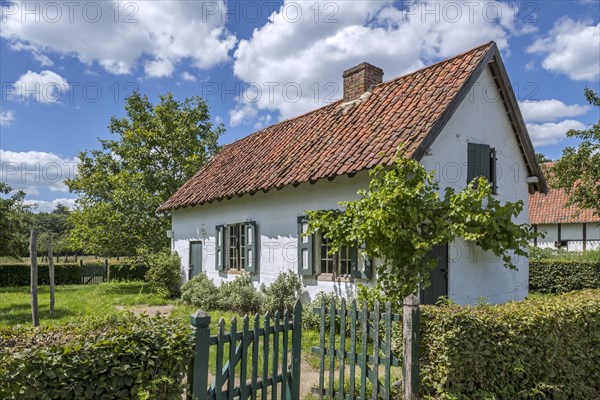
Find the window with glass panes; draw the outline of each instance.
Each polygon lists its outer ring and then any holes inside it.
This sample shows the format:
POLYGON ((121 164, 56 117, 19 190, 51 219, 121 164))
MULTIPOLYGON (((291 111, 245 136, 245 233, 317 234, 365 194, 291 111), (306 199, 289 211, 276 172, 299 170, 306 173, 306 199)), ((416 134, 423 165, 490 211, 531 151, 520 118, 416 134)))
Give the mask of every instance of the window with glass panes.
POLYGON ((318 258, 320 262, 320 273, 339 275, 350 275, 352 266, 352 247, 348 246, 341 246, 337 252, 333 253, 331 251, 331 244, 329 239, 321 235, 319 238, 320 242, 318 258))
POLYGON ((240 270, 244 269, 245 261, 245 249, 244 245, 246 242, 244 224, 233 224, 227 226, 227 234, 226 238, 227 250, 227 269, 233 269, 240 270))

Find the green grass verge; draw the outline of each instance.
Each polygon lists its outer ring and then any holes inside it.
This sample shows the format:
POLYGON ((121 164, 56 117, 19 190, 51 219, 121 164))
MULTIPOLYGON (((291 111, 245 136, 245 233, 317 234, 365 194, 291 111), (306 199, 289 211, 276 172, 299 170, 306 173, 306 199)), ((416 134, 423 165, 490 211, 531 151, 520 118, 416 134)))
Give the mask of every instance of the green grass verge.
MULTIPOLYGON (((150 292, 147 284, 139 282, 133 283, 106 283, 98 285, 71 285, 57 286, 55 290, 55 316, 50 319, 49 306, 49 286, 39 286, 38 295, 40 325, 60 324, 84 316, 96 316, 122 312, 118 310, 117 306, 129 307, 139 305, 162 305, 172 303, 150 292)), ((28 287, 0 287, 0 326, 11 326, 19 324, 31 324, 31 299, 28 287)))

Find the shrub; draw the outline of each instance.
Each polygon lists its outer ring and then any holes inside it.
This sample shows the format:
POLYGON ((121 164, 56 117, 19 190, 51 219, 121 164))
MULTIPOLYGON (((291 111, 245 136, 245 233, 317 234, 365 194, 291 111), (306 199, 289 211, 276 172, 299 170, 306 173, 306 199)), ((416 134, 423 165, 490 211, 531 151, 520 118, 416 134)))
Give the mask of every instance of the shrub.
MULTIPOLYGON (((29 286, 31 269, 29 265, 19 264, 2 264, 0 267, 0 287, 9 286, 29 286)), ((57 285, 80 284, 80 270, 78 264, 62 263, 55 263, 55 282, 57 285)), ((45 285, 49 284, 49 269, 48 265, 38 265, 38 284, 45 285)))
POLYGON ((65 325, 34 329, 21 327, 0 329, 0 399, 132 399, 144 392, 151 399, 181 399, 183 388, 182 380, 192 355, 193 343, 191 330, 187 324, 165 317, 138 317, 128 314, 103 318, 86 319, 65 325))
POLYGON ((263 303, 262 310, 274 313, 278 311, 283 314, 286 309, 291 313, 293 310, 294 305, 303 293, 303 285, 299 276, 295 273, 291 271, 280 273, 276 279, 271 285, 267 286, 263 284, 261 286, 261 291, 263 295, 263 303))
POLYGON ((138 263, 128 263, 124 264, 109 264, 108 269, 108 280, 120 282, 125 281, 145 281, 148 268, 146 265, 138 263))
POLYGON ((563 293, 574 290, 600 288, 600 262, 590 262, 560 259, 550 259, 546 260, 529 261, 529 285, 531 291, 546 293, 563 293))
POLYGON ((151 290, 161 295, 161 296, 170 298, 177 297, 180 293, 181 272, 179 256, 175 252, 163 251, 158 253, 143 256, 144 263, 148 266, 148 270, 145 276, 150 285, 151 290))
POLYGON ((218 308, 219 304, 219 290, 210 278, 208 278, 204 273, 200 273, 184 284, 182 288, 182 294, 181 298, 184 303, 200 308, 206 311, 218 308))
POLYGON ((242 273, 233 280, 222 283, 218 290, 219 297, 218 308, 224 311, 230 311, 242 314, 247 313, 259 312, 262 301, 260 293, 254 288, 250 275, 246 273, 242 273))
MULTIPOLYGON (((439 399, 523 399, 527 398, 578 399, 600 399, 600 290, 590 290, 496 306, 461 307, 457 306, 423 306, 421 316, 421 389, 423 397, 439 399)), ((401 333, 399 329, 395 331, 394 352, 400 353, 401 333)))
MULTIPOLYGON (((320 318, 320 313, 313 310, 320 309, 323 301, 328 306, 334 302, 337 309, 341 304, 341 297, 333 292, 318 292, 311 302, 303 306, 303 311, 302 315, 303 319, 303 325, 304 329, 313 330, 319 330, 321 321, 320 318)), ((329 326, 329 315, 327 314, 325 318, 326 326, 329 326)), ((339 317, 336 316, 336 329, 339 329, 339 317)))

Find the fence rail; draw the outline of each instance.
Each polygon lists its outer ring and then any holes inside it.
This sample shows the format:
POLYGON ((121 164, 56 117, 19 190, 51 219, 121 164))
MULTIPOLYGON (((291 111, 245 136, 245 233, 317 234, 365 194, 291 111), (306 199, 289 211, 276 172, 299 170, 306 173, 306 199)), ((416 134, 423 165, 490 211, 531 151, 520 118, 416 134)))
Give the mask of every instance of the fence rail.
POLYGON ((300 383, 300 367, 302 324, 302 305, 298 300, 292 316, 287 310, 281 315, 278 311, 272 316, 268 313, 263 317, 262 325, 258 313, 252 319, 252 328, 248 315, 243 318, 241 331, 237 331, 237 319, 231 321, 229 332, 227 332, 223 318, 219 321, 216 335, 210 336, 210 326, 211 318, 204 311, 199 311, 191 317, 191 324, 196 328, 195 337, 195 356, 190 370, 191 394, 188 399, 212 399, 216 400, 249 399, 295 400, 299 399, 300 383), (215 365, 214 383, 208 386, 211 348, 215 355, 215 365))

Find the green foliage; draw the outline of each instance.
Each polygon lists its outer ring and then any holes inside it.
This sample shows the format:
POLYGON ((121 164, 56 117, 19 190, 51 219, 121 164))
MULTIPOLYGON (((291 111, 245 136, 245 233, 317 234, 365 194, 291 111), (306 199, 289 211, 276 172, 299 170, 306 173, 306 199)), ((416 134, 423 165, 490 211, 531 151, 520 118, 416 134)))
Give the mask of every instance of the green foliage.
MULTIPOLYGON (((497 306, 462 307, 458 306, 423 306, 421 316, 421 393, 424 398, 449 399, 600 399, 600 290, 576 292, 497 306)), ((401 331, 397 330, 394 342, 395 351, 399 353, 401 345, 401 331)))
POLYGON ((18 257, 26 254, 28 246, 27 231, 31 215, 28 211, 28 207, 24 205, 25 192, 19 191, 10 195, 13 189, 0 180, 0 256, 18 257))
MULTIPOLYGON (((342 298, 333 292, 323 292, 323 291, 316 294, 313 300, 309 303, 303 306, 303 310, 302 321, 304 329, 310 330, 319 331, 321 322, 320 318, 320 314, 314 311, 316 309, 320 309, 324 301, 327 306, 334 303, 337 309, 340 307, 342 298)), ((339 329, 340 323, 339 317, 336 315, 336 324, 335 322, 336 329, 339 329)), ((325 320, 326 322, 326 326, 329 326, 330 316, 326 315, 325 320)), ((351 299, 346 299, 351 302, 351 299)))
POLYGON ((276 311, 282 313, 287 309, 291 313, 292 313, 294 305, 303 293, 304 289, 302 282, 298 274, 291 271, 279 273, 275 281, 268 286, 261 284, 261 290, 263 298, 262 310, 273 313, 276 311))
POLYGON ((180 294, 181 270, 180 259, 177 253, 166 250, 154 254, 142 255, 143 263, 149 267, 144 278, 149 282, 151 290, 160 295, 166 298, 172 298, 176 297, 180 294))
POLYGON ((136 262, 130 262, 132 263, 114 264, 108 264, 108 277, 109 281, 123 282, 124 281, 145 281, 148 268, 146 265, 136 262))
POLYGON ((530 261, 529 266, 529 287, 531 291, 543 293, 563 293, 575 290, 588 289, 600 289, 600 261, 595 262, 591 262, 562 259, 550 259, 548 260, 540 260, 530 261))
POLYGON ((405 158, 399 150, 392 167, 379 166, 370 171, 371 181, 368 190, 359 190, 359 200, 342 202, 340 206, 346 211, 309 211, 309 232, 314 233, 319 231, 332 240, 332 251, 336 251, 342 245, 365 243, 365 251, 368 256, 382 260, 382 264, 377 268, 377 284, 391 302, 396 302, 415 291, 419 284, 424 288, 428 283, 429 271, 434 267, 436 260, 428 256, 433 247, 462 238, 503 259, 505 267, 516 268, 509 253, 526 256, 527 243, 536 236, 526 224, 515 224, 512 219, 519 215, 524 207, 522 201, 501 203, 493 196, 489 183, 483 178, 473 181, 463 190, 457 193, 451 188, 445 188, 443 198, 439 193, 439 188, 432 174, 415 160, 405 158))
MULTIPOLYGON (((581 139, 578 148, 566 147, 563 151, 562 157, 551 166, 549 173, 549 181, 552 187, 564 189, 569 195, 569 205, 575 205, 581 208, 588 208, 594 210, 596 214, 600 216, 600 160, 600 120, 587 130, 571 130, 567 131, 567 137, 581 139)), ((600 98, 591 88, 585 88, 584 93, 588 102, 600 112, 600 98)))
MULTIPOLYGON (((0 287, 15 286, 29 286, 30 282, 31 266, 20 264, 0 264, 0 287)), ((55 283, 58 285, 65 285, 80 284, 80 269, 78 264, 61 264, 55 263, 55 283)), ((49 284, 49 266, 40 264, 38 267, 38 284, 43 285, 49 284)))
POLYGON ((64 325, 38 329, 18 327, 0 329, 0 398, 7 399, 132 399, 142 392, 152 399, 182 399, 183 386, 182 381, 192 354, 193 344, 191 331, 187 324, 165 317, 138 317, 129 314, 104 318, 86 319, 64 325))
POLYGON ((260 311, 262 301, 261 294, 253 287, 251 276, 246 273, 242 273, 233 280, 222 283, 218 289, 219 297, 219 302, 218 309, 225 311, 230 311, 241 314, 252 313, 260 311))
POLYGON ((181 300, 186 304, 192 305, 205 311, 214 310, 218 308, 220 304, 219 290, 210 278, 208 278, 205 273, 200 273, 184 284, 182 288, 181 300))
POLYGON ((83 151, 79 154, 80 162, 75 178, 66 182, 70 190, 78 194, 77 206, 70 218, 73 228, 70 234, 73 245, 83 248, 88 254, 111 255, 135 255, 141 247, 154 253, 168 246, 168 239, 165 234, 170 225, 170 216, 156 213, 156 209, 209 160, 219 149, 217 142, 223 131, 223 126, 213 127, 207 104, 198 96, 179 102, 170 94, 160 97, 160 102, 154 106, 147 97, 134 92, 125 102, 126 118, 113 117, 109 125, 110 132, 118 137, 114 140, 101 140, 102 150, 83 151))

